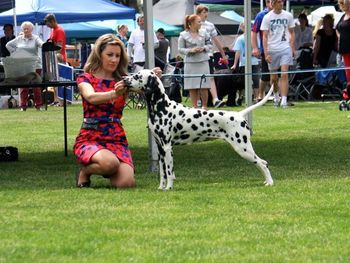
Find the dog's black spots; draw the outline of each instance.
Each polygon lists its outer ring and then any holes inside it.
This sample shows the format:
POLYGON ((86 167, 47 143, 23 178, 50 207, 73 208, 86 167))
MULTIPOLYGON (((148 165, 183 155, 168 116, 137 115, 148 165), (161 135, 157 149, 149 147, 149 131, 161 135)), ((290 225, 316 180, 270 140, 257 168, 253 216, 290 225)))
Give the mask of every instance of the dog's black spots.
POLYGON ((205 125, 208 127, 211 127, 211 125, 209 124, 205 125))
POLYGON ((202 134, 206 134, 208 131, 207 130, 203 130, 202 133, 202 134))
POLYGON ((179 112, 179 116, 180 114, 181 116, 185 114, 183 110, 180 110, 179 112))
POLYGON ((214 124, 218 124, 218 121, 216 119, 212 122, 214 122, 214 124))
POLYGON ((179 139, 179 136, 175 135, 177 136, 173 136, 175 137, 172 139, 177 140, 179 139))
POLYGON ((212 129, 208 129, 208 133, 212 133, 212 129))
POLYGON ((213 113, 209 113, 209 115, 207 115, 211 118, 215 116, 214 115, 213 113))
POLYGON ((185 140, 189 138, 191 136, 188 134, 183 134, 179 137, 183 140, 185 140))
POLYGON ((163 118, 160 118, 159 120, 159 124, 162 125, 163 125, 163 118))
POLYGON ((204 122, 200 122, 200 126, 203 127, 204 127, 204 122))
POLYGON ((229 134, 226 134, 225 137, 228 138, 229 138, 229 134))
POLYGON ((238 139, 237 142, 238 143, 240 144, 241 143, 241 139, 238 139))
POLYGON ((188 123, 191 123, 192 119, 190 118, 186 119, 187 124, 188 123))
POLYGON ((233 143, 234 139, 232 136, 230 139, 233 143))
POLYGON ((257 164, 257 161, 252 162, 255 164, 257 164))
POLYGON ((241 124, 242 129, 243 128, 246 127, 247 124, 246 121, 242 121, 241 124))
POLYGON ((230 121, 234 121, 234 117, 232 115, 230 118, 230 121))
POLYGON ((246 148, 242 149, 245 151, 243 152, 247 152, 247 149, 246 148))
POLYGON ((221 133, 227 133, 225 129, 220 128, 219 131, 221 133))
POLYGON ((178 130, 182 130, 183 128, 183 127, 179 122, 178 124, 177 122, 176 127, 178 130))
POLYGON ((197 119, 201 116, 198 114, 194 114, 193 117, 195 119, 197 119))
POLYGON ((193 142, 195 142, 199 140, 201 138, 199 137, 195 137, 193 140, 193 142))
POLYGON ((244 143, 247 143, 248 139, 247 141, 247 136, 245 135, 241 138, 243 138, 244 143))
POLYGON ((236 139, 237 138, 241 137, 240 136, 240 135, 237 131, 235 134, 236 139))
POLYGON ((207 115, 209 113, 207 111, 203 111, 203 115, 207 115))
POLYGON ((164 126, 167 126, 168 121, 169 120, 165 118, 164 121, 164 126))
POLYGON ((197 129, 198 131, 198 126, 197 126, 194 124, 191 125, 192 130, 196 131, 197 129))
POLYGON ((173 115, 173 113, 171 112, 168 113, 168 118, 171 118, 173 115))
POLYGON ((156 131, 157 130, 158 131, 160 127, 158 124, 155 126, 156 131))
POLYGON ((179 130, 175 127, 173 127, 173 132, 176 134, 178 131, 179 130))
POLYGON ((224 114, 224 112, 220 112, 222 111, 218 112, 219 115, 223 116, 224 114))

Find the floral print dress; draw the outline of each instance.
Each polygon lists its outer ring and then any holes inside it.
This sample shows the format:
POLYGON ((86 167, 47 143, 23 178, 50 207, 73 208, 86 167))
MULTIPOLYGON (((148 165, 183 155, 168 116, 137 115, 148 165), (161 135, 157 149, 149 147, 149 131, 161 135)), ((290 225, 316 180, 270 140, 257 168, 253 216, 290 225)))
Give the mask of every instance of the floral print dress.
MULTIPOLYGON (((98 151, 102 149, 107 149, 114 153, 120 161, 128 164, 134 168, 132 159, 124 129, 120 120, 122 118, 122 114, 125 104, 125 96, 119 96, 114 100, 109 102, 96 105, 89 103, 83 98, 83 106, 84 118, 94 118, 103 119, 112 118, 118 121, 108 122, 99 122, 97 130, 80 128, 81 129, 76 139, 73 149, 79 163, 86 165, 90 164, 92 156, 98 151)), ((78 85, 83 82, 90 83, 96 92, 102 92, 114 90, 115 80, 110 80, 100 79, 88 73, 84 73, 77 77, 77 81, 78 85)))

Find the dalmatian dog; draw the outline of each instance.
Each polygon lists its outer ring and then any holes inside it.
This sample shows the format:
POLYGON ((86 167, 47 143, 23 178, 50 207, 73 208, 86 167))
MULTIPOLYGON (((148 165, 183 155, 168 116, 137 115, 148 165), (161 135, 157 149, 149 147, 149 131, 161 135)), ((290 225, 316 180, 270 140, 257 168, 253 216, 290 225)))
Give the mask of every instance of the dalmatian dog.
POLYGON ((265 178, 265 186, 273 186, 273 181, 266 161, 258 157, 255 153, 250 140, 251 131, 246 121, 245 116, 250 112, 262 105, 267 101, 273 90, 273 85, 263 100, 239 112, 226 111, 220 110, 210 110, 190 108, 169 99, 165 92, 163 84, 153 71, 145 69, 133 75, 124 77, 124 81, 129 91, 134 92, 144 93, 146 98, 149 114, 148 125, 155 139, 158 149, 159 159, 160 181, 159 189, 168 190, 173 188, 173 183, 175 176, 173 165, 173 153, 172 149, 173 145, 188 144, 215 138, 219 138, 227 141, 240 156, 256 165, 265 178))

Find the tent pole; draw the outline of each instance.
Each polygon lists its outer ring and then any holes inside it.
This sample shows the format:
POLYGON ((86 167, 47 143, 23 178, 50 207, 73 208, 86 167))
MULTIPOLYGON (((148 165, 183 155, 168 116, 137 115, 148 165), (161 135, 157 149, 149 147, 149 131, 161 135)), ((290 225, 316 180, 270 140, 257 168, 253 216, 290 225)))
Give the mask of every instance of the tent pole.
MULTIPOLYGON (((145 37, 145 68, 149 69, 154 68, 154 55, 153 20, 153 8, 152 1, 144 1, 144 7, 145 29, 144 33, 145 37)), ((148 144, 149 154, 151 161, 150 167, 149 168, 151 172, 158 172, 158 151, 156 145, 155 140, 149 128, 148 130, 148 144)))
POLYGON ((17 36, 17 24, 16 9, 15 0, 12 0, 13 17, 14 23, 14 35, 17 36))
MULTIPOLYGON (((251 45, 251 33, 250 35, 251 29, 251 1, 247 0, 244 0, 244 11, 245 35, 245 55, 246 59, 245 68, 245 98, 246 106, 248 107, 253 104, 252 103, 252 71, 251 58, 252 54, 251 45)), ((252 112, 251 111, 247 116, 247 118, 248 124, 251 129, 251 133, 253 130, 252 116, 252 112)))

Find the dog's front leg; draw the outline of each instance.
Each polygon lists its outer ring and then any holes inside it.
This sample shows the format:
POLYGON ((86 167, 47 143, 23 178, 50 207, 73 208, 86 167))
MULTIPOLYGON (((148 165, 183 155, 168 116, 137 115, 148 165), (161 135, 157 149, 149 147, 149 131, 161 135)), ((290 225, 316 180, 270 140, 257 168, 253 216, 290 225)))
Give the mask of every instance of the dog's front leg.
POLYGON ((175 175, 173 169, 173 157, 172 146, 170 145, 158 144, 159 160, 160 180, 160 184, 159 189, 163 189, 168 190, 173 189, 173 182, 175 178, 175 175), (165 188, 165 186, 166 182, 167 184, 165 188))

